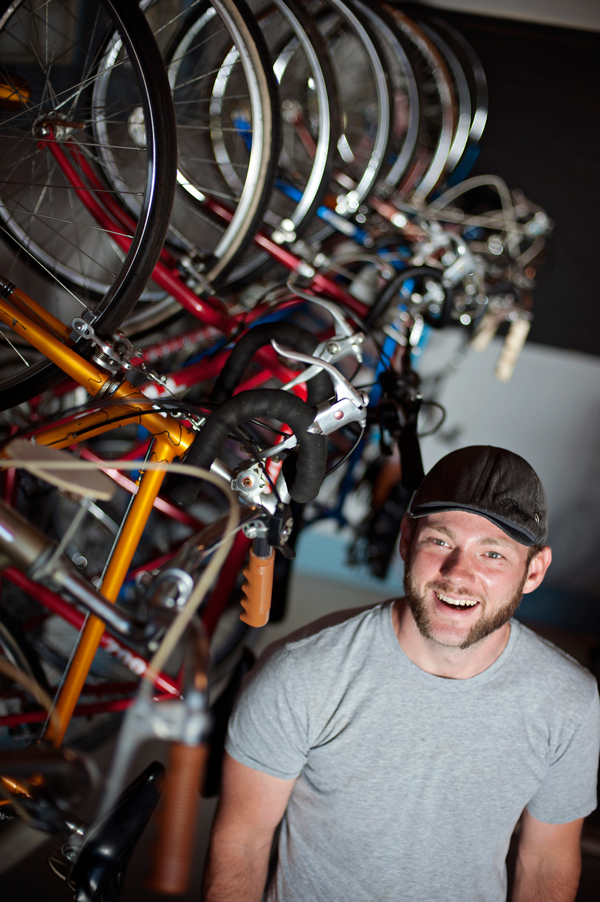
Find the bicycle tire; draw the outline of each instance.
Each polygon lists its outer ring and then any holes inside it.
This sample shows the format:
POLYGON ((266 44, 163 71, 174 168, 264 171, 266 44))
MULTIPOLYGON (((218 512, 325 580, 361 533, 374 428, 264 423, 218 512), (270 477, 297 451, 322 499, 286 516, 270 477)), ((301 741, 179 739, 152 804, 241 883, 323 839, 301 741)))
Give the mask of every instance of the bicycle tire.
POLYGON ((264 38, 247 5, 241 0, 215 0, 196 9, 191 20, 185 22, 165 52, 170 83, 175 102, 179 145, 178 184, 169 240, 201 261, 203 276, 214 286, 220 285, 251 241, 260 224, 274 184, 281 137, 277 85, 264 38), (233 217, 228 226, 211 216, 201 199, 213 195, 231 206, 233 217), (202 103, 208 112, 206 117, 202 112, 202 103))
MULTIPOLYGON (((332 63, 327 48, 317 27, 301 5, 293 0, 274 0, 283 11, 283 6, 291 13, 301 26, 297 32, 297 39, 301 43, 305 55, 310 57, 311 72, 309 78, 314 81, 314 93, 318 102, 314 115, 318 119, 319 135, 315 155, 315 166, 311 167, 307 184, 297 208, 289 217, 294 224, 296 233, 301 236, 328 190, 328 182, 337 148, 341 119, 338 92, 332 63)), ((298 165, 297 157, 288 152, 294 165, 298 165)))
MULTIPOLYGON (((0 183, 0 229, 14 253, 3 262, 7 278, 67 323, 85 311, 99 335, 111 335, 136 302, 148 280, 160 252, 172 208, 176 152, 172 101, 161 56, 142 14, 131 0, 106 0, 80 9, 90 22, 78 20, 66 0, 4 0, 0 5, 0 48, 3 58, 0 74, 19 96, 12 111, 5 102, 0 110, 0 143, 3 147, 5 165, 0 183), (143 196, 140 219, 130 233, 128 250, 115 249, 114 230, 103 230, 81 201, 47 147, 48 121, 63 151, 67 140, 103 181, 89 126, 95 115, 90 100, 98 58, 108 34, 115 31, 121 35, 124 49, 116 65, 127 77, 129 95, 116 98, 113 124, 122 146, 136 158, 138 186, 143 196), (142 108, 147 126, 145 148, 135 147, 129 136, 129 113, 134 105, 142 108), (40 48, 38 28, 51 36, 40 48)), ((0 410, 21 403, 61 379, 63 373, 44 358, 28 350, 33 363, 25 368, 14 344, 7 343, 0 378, 0 410)))
MULTIPOLYGON (((244 0, 203 0, 184 7, 170 0, 145 0, 141 4, 165 58, 176 111, 178 156, 176 196, 167 237, 168 248, 189 268, 191 277, 203 285, 221 286, 250 243, 259 226, 274 183, 281 136, 276 84, 268 51, 258 26, 244 0), (229 209, 230 222, 211 207, 211 200, 229 209)), ((182 312, 175 297, 160 291, 145 293, 122 329, 128 335, 143 334, 182 312)), ((106 163, 108 180, 132 215, 136 216, 136 206, 123 186, 123 175, 108 153, 106 163)))
POLYGON ((483 66, 476 52, 464 35, 446 21, 435 15, 429 15, 427 20, 444 38, 452 48, 458 58, 467 78, 471 100, 471 108, 472 118, 468 141, 469 148, 477 145, 481 138, 487 121, 489 101, 487 81, 483 66))
POLYGON ((421 205, 429 194, 440 184, 447 170, 449 156, 456 129, 456 99, 453 84, 444 59, 434 43, 406 14, 396 7, 383 2, 382 9, 391 17, 399 31, 413 47, 415 64, 419 60, 421 71, 419 82, 422 94, 421 101, 420 133, 418 138, 419 156, 398 185, 398 199, 421 205))
MULTIPOLYGON (((390 147, 392 100, 389 81, 379 40, 370 24, 359 10, 341 0, 316 0, 307 7, 326 40, 334 66, 343 117, 343 125, 333 177, 330 183, 331 193, 337 198, 336 211, 342 215, 355 213, 376 183, 390 147)), ((320 242, 332 232, 332 227, 320 224, 310 236, 310 243, 320 242)))
POLYGON ((455 170, 465 151, 470 135, 472 122, 471 93, 466 73, 458 57, 451 46, 439 32, 425 23, 420 21, 419 25, 426 35, 430 37, 438 49, 446 63, 453 85, 457 105, 455 129, 445 168, 449 173, 455 170))
MULTIPOLYGON (((334 71, 323 37, 303 6, 293 0, 275 0, 265 8, 262 0, 252 3, 270 51, 279 88, 282 126, 282 145, 278 170, 279 178, 263 217, 266 224, 278 230, 285 219, 291 225, 294 236, 303 237, 328 190, 340 129, 340 110, 334 71)), ((246 281, 267 267, 272 261, 268 254, 251 248, 227 279, 228 286, 246 281)))
MULTIPOLYGON (((36 636, 37 628, 30 636, 25 624, 21 625, 18 619, 0 607, 0 659, 5 658, 34 680, 52 699, 53 691, 43 666, 52 674, 57 667, 58 674, 66 662, 49 653, 49 648, 36 636)), ((93 717, 73 717, 63 742, 70 747, 86 751, 97 749, 110 739, 119 728, 123 717, 122 713, 105 713, 93 717)), ((45 720, 43 718, 38 721, 0 730, 0 748, 6 749, 29 746, 37 742, 41 735, 45 720)), ((11 697, 7 691, 0 702, 0 711, 4 714, 16 714, 39 710, 40 706, 26 693, 16 693, 11 697)), ((13 682, 0 674, 0 686, 8 691, 14 686, 13 682)), ((86 692, 85 688, 81 696, 85 700, 86 692)))
MULTIPOLYGON (((6 648, 2 641, 2 622, 9 625, 15 646, 20 647, 22 659, 29 662, 29 667, 21 667, 28 673, 53 697, 65 670, 79 633, 59 616, 50 613, 24 590, 13 584, 10 576, 4 576, 0 614, 0 647, 6 648)), ((103 712, 88 716, 76 716, 71 719, 64 741, 66 745, 84 750, 92 750, 104 744, 119 728, 122 718, 122 713, 103 712)), ((81 695, 80 703, 97 702, 95 685, 109 680, 116 685, 121 682, 130 689, 134 676, 100 649, 92 666, 90 678, 81 695)), ((40 738, 45 720, 42 716, 38 721, 12 729, 12 745, 33 743, 40 738)), ((53 489, 42 495, 42 508, 45 504, 44 495, 60 498, 53 489)), ((71 554, 79 550, 82 535, 76 545, 71 543, 71 554)), ((50 525, 37 510, 38 521, 44 526, 50 525)), ((115 689, 110 698, 122 698, 124 694, 115 689)), ((96 536, 102 531, 97 527, 96 536)))
MULTIPOLYGON (((53 622, 55 627, 60 618, 51 616, 47 622, 40 616, 42 609, 36 602, 4 576, 2 583, 2 602, 0 606, 0 659, 5 658, 34 680, 52 698, 54 694, 52 686, 60 677, 68 659, 68 649, 64 648, 60 652, 48 642, 47 624, 53 622)), ((96 749, 114 735, 122 720, 122 714, 107 713, 92 719, 85 717, 73 717, 64 742, 71 747, 87 750, 96 749)), ((15 682, 0 674, 0 685, 4 691, 0 700, 0 712, 4 715, 28 714, 33 711, 40 711, 40 705, 26 693, 16 691, 15 682)), ((0 749, 25 747, 34 744, 40 739, 45 721, 45 716, 36 721, 9 728, 0 728, 0 749)), ((77 634, 72 630, 71 644, 77 634)))
MULTIPOLYGON (((55 691, 65 671, 79 634, 57 615, 50 615, 41 627, 37 627, 30 641, 47 672, 55 691)), ((91 751, 100 747, 110 739, 118 730, 122 722, 123 716, 122 712, 103 712, 92 715, 74 715, 70 720, 63 742, 67 746, 85 751, 91 751)), ((132 682, 131 674, 114 662, 100 649, 97 653, 90 672, 90 677, 79 697, 78 704, 98 701, 98 697, 94 693, 94 687, 110 680, 115 684, 124 680, 130 687, 132 682)), ((115 689, 109 698, 122 700, 124 694, 115 689)))
POLYGON ((414 52, 404 37, 381 7, 370 7, 361 0, 352 0, 354 6, 366 17, 378 36, 392 92, 393 107, 390 154, 380 174, 376 192, 379 196, 387 196, 395 186, 408 168, 415 154, 419 135, 421 107, 420 99, 421 91, 411 57, 414 52))

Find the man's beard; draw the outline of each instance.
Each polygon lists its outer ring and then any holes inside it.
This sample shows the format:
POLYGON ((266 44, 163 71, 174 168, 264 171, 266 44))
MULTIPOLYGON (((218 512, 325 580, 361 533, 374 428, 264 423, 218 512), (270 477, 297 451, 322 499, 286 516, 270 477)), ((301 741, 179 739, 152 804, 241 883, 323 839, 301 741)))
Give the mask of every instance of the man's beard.
MULTIPOLYGON (((451 643, 440 643, 433 635, 430 618, 425 601, 422 597, 418 595, 411 574, 411 554, 409 549, 405 563, 404 582, 405 597, 421 635, 427 639, 432 639, 440 644, 465 649, 480 641, 501 627, 512 618, 522 599, 523 591, 529 568, 525 568, 520 584, 510 601, 493 615, 486 616, 484 603, 480 601, 484 610, 482 615, 479 619, 470 629, 463 642, 456 646, 451 643)), ((469 591, 454 587, 441 581, 434 584, 427 584, 426 588, 445 594, 472 595, 469 591)))

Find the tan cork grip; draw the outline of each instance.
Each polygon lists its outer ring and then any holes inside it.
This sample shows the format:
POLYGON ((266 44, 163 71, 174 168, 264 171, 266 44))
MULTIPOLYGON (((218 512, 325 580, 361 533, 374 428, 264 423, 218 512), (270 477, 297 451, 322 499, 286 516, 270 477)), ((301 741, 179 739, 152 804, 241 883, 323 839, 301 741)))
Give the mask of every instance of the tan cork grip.
POLYGON ((262 627, 268 622, 271 604, 275 552, 273 548, 268 558, 257 557, 251 549, 249 555, 249 565, 243 572, 246 582, 241 588, 246 597, 242 599, 241 603, 245 613, 240 615, 239 619, 253 627, 262 627))
POLYGON ((501 352, 497 362, 494 374, 497 379, 502 382, 508 382, 512 376, 517 362, 529 333, 531 326, 531 321, 522 318, 518 318, 509 325, 509 330, 505 338, 501 352))
POLYGON ((181 743, 172 743, 170 751, 169 764, 164 786, 162 803, 159 812, 159 836, 155 851, 154 871, 147 882, 150 889, 165 894, 182 894, 187 890, 196 829, 196 820, 208 751, 208 745, 189 746, 181 743))

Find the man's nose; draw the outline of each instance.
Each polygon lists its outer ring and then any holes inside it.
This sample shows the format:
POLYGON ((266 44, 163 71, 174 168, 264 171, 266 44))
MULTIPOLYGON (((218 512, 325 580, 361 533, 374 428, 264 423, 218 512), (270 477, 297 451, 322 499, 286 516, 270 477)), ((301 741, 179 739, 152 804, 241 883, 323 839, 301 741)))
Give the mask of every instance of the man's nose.
POLYGON ((473 573, 472 563, 468 554, 459 548, 455 548, 449 555, 445 556, 440 568, 442 574, 446 577, 451 577, 455 580, 469 581, 473 573))

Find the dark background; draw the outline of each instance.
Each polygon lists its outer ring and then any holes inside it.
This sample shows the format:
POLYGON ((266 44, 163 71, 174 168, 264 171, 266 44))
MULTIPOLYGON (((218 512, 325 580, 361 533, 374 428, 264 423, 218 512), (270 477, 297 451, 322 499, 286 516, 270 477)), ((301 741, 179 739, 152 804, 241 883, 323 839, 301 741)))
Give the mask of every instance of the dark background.
POLYGON ((556 225, 549 242, 546 261, 539 271, 533 295, 535 317, 529 340, 546 345, 600 355, 599 221, 600 217, 600 33, 435 10, 435 14, 456 26, 471 43, 481 60, 489 83, 489 117, 481 141, 481 153, 470 175, 493 173, 503 177, 510 189, 520 188, 529 199, 543 207, 556 225))

